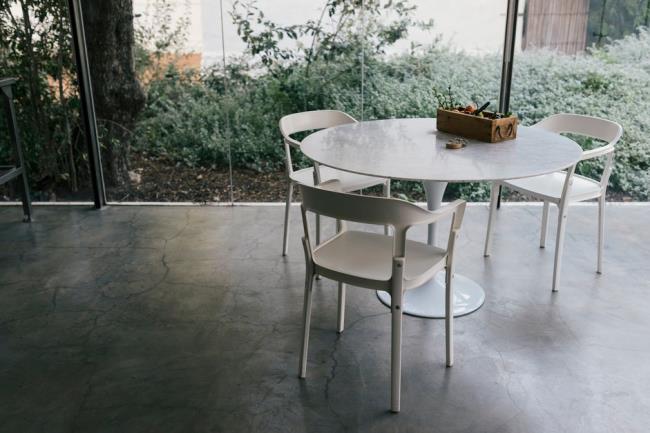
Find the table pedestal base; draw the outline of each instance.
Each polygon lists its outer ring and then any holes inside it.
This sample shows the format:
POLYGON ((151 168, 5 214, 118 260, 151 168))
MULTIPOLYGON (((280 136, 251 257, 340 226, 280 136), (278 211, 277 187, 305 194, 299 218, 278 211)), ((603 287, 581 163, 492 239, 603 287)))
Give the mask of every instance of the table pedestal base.
MULTIPOLYGON (((433 279, 419 287, 406 291, 404 295, 402 307, 403 312, 408 315, 425 318, 445 318, 445 272, 441 270, 433 279)), ((485 293, 479 284, 470 279, 455 273, 454 284, 454 316, 457 317, 469 314, 481 307, 485 299, 485 293)), ((391 297, 389 293, 382 291, 377 291, 377 296, 382 303, 390 308, 391 304, 391 297)))

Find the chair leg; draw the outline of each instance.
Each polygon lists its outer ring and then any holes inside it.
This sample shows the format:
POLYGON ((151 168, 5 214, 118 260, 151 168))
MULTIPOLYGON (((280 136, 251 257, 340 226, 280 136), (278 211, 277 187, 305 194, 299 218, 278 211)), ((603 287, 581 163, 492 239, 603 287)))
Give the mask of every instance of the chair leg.
POLYGON ((491 189, 490 202, 489 213, 485 244, 484 249, 484 256, 486 257, 490 255, 491 239, 492 231, 492 227, 497 207, 497 201, 500 188, 497 184, 493 183, 491 189))
POLYGON ((597 273, 602 274, 602 262, 603 258, 604 238, 604 229, 605 209, 606 197, 604 192, 603 195, 599 198, 598 219, 598 236, 597 269, 597 273))
POLYGON ((288 231, 290 212, 290 208, 292 200, 293 192, 293 182, 289 181, 288 188, 286 200, 284 222, 283 247, 282 255, 285 256, 288 254, 288 231))
POLYGON ((447 367, 452 367, 454 362, 453 347, 453 326, 454 322, 453 305, 454 294, 453 293, 453 281, 454 275, 452 266, 447 268, 446 277, 445 311, 445 326, 446 348, 446 363, 447 367))
POLYGON ((346 290, 346 284, 339 282, 338 287, 338 300, 337 323, 337 332, 340 333, 344 332, 345 314, 346 290))
POLYGON ((552 291, 556 293, 559 289, 559 285, 563 250, 567 216, 567 205, 562 203, 559 205, 558 218, 558 222, 556 242, 554 264, 552 291))
MULTIPOLYGON (((319 214, 315 214, 315 232, 316 246, 320 245, 321 239, 321 218, 319 214)), ((315 275, 315 279, 320 280, 321 278, 319 274, 315 275)))
POLYGON ((312 273, 308 271, 306 276, 303 315, 303 336, 301 352, 300 356, 299 377, 304 379, 306 377, 306 373, 309 335, 310 329, 311 313, 312 297, 313 275, 312 273))
MULTIPOLYGON (((388 179, 383 185, 383 195, 388 198, 392 197, 391 196, 391 188, 390 179, 388 179)), ((385 235, 389 235, 389 226, 385 224, 384 229, 384 233, 385 235)))
POLYGON ((542 222, 540 237, 540 248, 545 248, 546 239, 547 235, 548 227, 549 211, 549 207, 550 203, 548 201, 544 201, 543 209, 542 222))
POLYGON ((402 328, 402 292, 400 288, 391 292, 392 331, 391 354, 391 411, 396 413, 400 411, 401 379, 401 350, 402 328))

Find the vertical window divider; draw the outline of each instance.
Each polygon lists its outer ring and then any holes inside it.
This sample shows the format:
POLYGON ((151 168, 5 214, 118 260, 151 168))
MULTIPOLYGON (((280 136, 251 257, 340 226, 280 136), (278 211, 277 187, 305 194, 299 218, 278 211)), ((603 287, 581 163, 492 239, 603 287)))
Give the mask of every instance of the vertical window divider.
POLYGON ((360 120, 363 121, 365 120, 364 106, 365 86, 365 73, 366 75, 365 66, 365 31, 366 27, 365 22, 365 1, 361 0, 361 24, 362 28, 361 51, 361 100, 360 98, 361 108, 360 106, 361 113, 360 120))
POLYGON ((502 69, 499 102, 499 112, 506 113, 509 109, 511 84, 512 80, 512 75, 514 52, 516 37, 517 17, 519 5, 519 0, 508 0, 506 18, 506 22, 504 42, 504 47, 502 63, 502 69))
POLYGON ((80 100, 80 114, 84 131, 85 140, 87 145, 91 179, 94 197, 94 205, 97 210, 106 206, 107 202, 101 158, 101 153, 98 138, 95 108, 93 96, 84 25, 80 0, 68 0, 72 34, 72 43, 75 57, 80 100))
MULTIPOLYGON (((227 105, 224 120, 225 118, 225 127, 226 129, 225 134, 227 145, 229 176, 229 197, 230 205, 234 207, 234 190, 233 173, 231 149, 231 126, 229 109, 227 105)), ((224 93, 227 104, 231 103, 228 99, 229 89, 229 84, 227 74, 227 60, 225 46, 225 31, 223 7, 223 0, 219 0, 220 12, 221 35, 222 55, 223 71, 224 93)))
MULTIPOLYGON (((509 110, 514 52, 516 40, 516 34, 517 18, 519 6, 519 0, 508 0, 507 7, 505 29, 503 57, 499 101, 499 112, 506 114, 509 110)), ((497 208, 500 208, 501 202, 502 187, 500 186, 498 191, 497 208)))

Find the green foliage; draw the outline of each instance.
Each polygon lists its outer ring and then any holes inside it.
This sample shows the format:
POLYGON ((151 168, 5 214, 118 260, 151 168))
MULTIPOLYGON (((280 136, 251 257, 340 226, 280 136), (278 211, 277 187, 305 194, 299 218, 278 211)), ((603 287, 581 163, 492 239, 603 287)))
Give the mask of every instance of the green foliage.
MULTIPOLYGON (((140 77, 152 68, 157 69, 147 84, 148 101, 134 131, 134 147, 141 152, 164 155, 181 165, 228 166, 264 171, 283 170, 283 149, 277 125, 279 118, 288 113, 325 108, 344 110, 360 120, 400 117, 433 117, 438 103, 433 89, 454 89, 457 101, 498 102, 501 57, 497 54, 476 56, 436 46, 416 47, 399 55, 386 55, 386 49, 407 35, 408 30, 417 27, 431 29, 431 24, 416 21, 417 13, 408 0, 365 0, 365 13, 359 14, 360 0, 326 0, 320 19, 282 28, 266 18, 253 2, 236 1, 231 16, 248 48, 244 56, 229 58, 226 70, 217 67, 195 75, 178 72, 161 59, 184 45, 186 22, 171 23, 170 0, 156 0, 152 11, 136 19, 137 61, 140 77)), ((650 32, 642 29, 620 40, 610 41, 584 55, 567 56, 545 50, 518 52, 515 61, 511 108, 527 126, 551 114, 561 112, 583 113, 608 118, 620 122, 626 131, 617 149, 610 189, 644 201, 650 198, 650 97, 650 32)), ((54 182, 71 183, 88 172, 79 127, 77 95, 69 90, 75 88, 66 1, 0 0, 0 65, 3 74, 21 78, 16 92, 19 118, 33 181, 52 177, 54 182)), ((486 184, 454 184, 448 188, 450 196, 459 196, 472 200, 485 200, 490 192, 486 184)), ((580 163, 578 173, 597 178, 602 170, 602 160, 580 163)), ((395 189, 421 199, 423 189, 418 183, 394 182, 395 189)), ((293 155, 297 166, 309 164, 301 155, 293 155)), ((598 143, 583 138, 579 141, 586 149, 598 143)), ((0 123, 0 138, 5 125, 0 123)))
MULTIPOLYGON (((0 0, 0 75, 19 78, 14 91, 17 113, 25 155, 32 182, 42 184, 45 188, 62 181, 68 184, 74 191, 77 187, 78 179, 77 172, 85 173, 86 162, 83 156, 79 137, 78 98, 74 88, 73 76, 75 72, 71 47, 67 5, 66 0, 0 0)), ((13 160, 8 148, 4 145, 0 149, 0 164, 13 160)), ((6 121, 3 116, 0 120, 0 135, 6 134, 6 121)))
MULTIPOLYGON (((614 170, 610 182, 610 189, 630 195, 636 199, 647 200, 650 196, 650 145, 648 132, 650 115, 650 101, 647 94, 650 83, 650 32, 641 29, 638 33, 592 51, 590 55, 564 56, 547 51, 524 53, 517 58, 513 83, 511 106, 525 125, 532 124, 553 113, 568 112, 598 116, 619 122, 624 127, 624 134, 616 149, 614 170)), ((576 172, 592 177, 600 176, 603 160, 593 160, 580 163, 576 172)), ((581 138, 579 142, 585 149, 595 145, 592 140, 581 138)))
MULTIPOLYGON (((88 178, 87 156, 79 115, 80 106, 77 91, 75 67, 71 44, 68 4, 67 0, 0 0, 0 75, 19 78, 14 90, 18 121, 32 189, 36 198, 42 198, 41 193, 63 187, 69 191, 83 190, 88 178)), ((187 33, 188 21, 186 17, 172 24, 173 0, 155 0, 149 4, 145 16, 137 17, 135 54, 137 67, 142 76, 147 68, 153 76, 161 66, 161 59, 182 47, 187 33)), ((109 143, 115 148, 117 144, 109 131, 114 127, 123 127, 98 118, 99 143, 105 148, 109 143)), ((0 145, 0 165, 13 161, 13 154, 8 146, 0 145)), ((0 110, 0 144, 8 142, 4 110, 0 110)))
POLYGON ((309 65, 319 60, 331 61, 340 58, 360 55, 362 51, 368 56, 372 57, 384 53, 386 48, 407 36, 409 29, 419 28, 429 31, 434 23, 415 20, 416 7, 406 0, 326 0, 318 20, 309 20, 304 23, 286 26, 281 26, 265 17, 263 11, 258 8, 255 0, 236 0, 230 14, 238 34, 247 47, 247 53, 252 57, 252 61, 258 60, 267 68, 274 73, 291 68, 297 63, 305 63, 309 65), (294 40, 295 44, 287 44, 286 40, 294 40))
POLYGON ((594 44, 600 46, 608 41, 619 39, 635 32, 639 26, 649 27, 650 23, 650 0, 589 0, 589 11, 587 29, 587 42, 589 45, 594 44))
POLYGON ((433 89, 434 96, 440 109, 449 110, 455 109, 462 104, 456 99, 452 90, 451 85, 449 85, 445 91, 439 91, 435 86, 433 89))
POLYGON ((202 163, 227 165, 228 161, 227 145, 225 141, 224 113, 222 99, 217 93, 201 83, 195 82, 189 77, 170 69, 164 78, 152 82, 148 90, 148 102, 135 131, 136 137, 134 148, 138 150, 166 156, 181 163, 192 166, 202 163))
MULTIPOLYGON (((341 109, 360 119, 434 116, 437 103, 433 88, 444 89, 451 85, 456 91, 456 98, 463 101, 497 101, 501 60, 498 55, 476 56, 432 47, 391 57, 379 54, 365 58, 366 72, 362 113, 360 61, 357 56, 341 53, 335 62, 324 58, 312 62, 296 61, 281 74, 253 72, 247 61, 233 62, 228 71, 229 92, 224 91, 223 70, 208 71, 199 82, 174 77, 152 86, 146 118, 143 123, 147 132, 138 138, 143 149, 157 148, 185 163, 209 165, 225 163, 225 137, 229 137, 234 167, 264 171, 283 169, 283 150, 277 124, 279 118, 288 113, 322 108, 341 109), (230 132, 221 130, 227 124, 230 132)), ((511 108, 527 126, 553 113, 570 112, 600 116, 620 122, 626 131, 617 148, 616 162, 610 185, 611 189, 645 201, 649 198, 650 144, 648 140, 650 101, 646 94, 650 84, 650 35, 646 30, 581 56, 567 56, 544 50, 521 52, 516 59, 511 108)), ((459 184, 449 186, 449 194, 475 200, 486 200, 490 192, 486 184, 459 184)), ((602 170, 602 160, 580 163, 578 173, 597 178, 602 170)), ((396 189, 421 197, 421 189, 414 183, 395 184, 396 189)), ((585 149, 597 145, 591 140, 580 138, 585 149)), ((298 156, 298 165, 309 163, 298 156)))

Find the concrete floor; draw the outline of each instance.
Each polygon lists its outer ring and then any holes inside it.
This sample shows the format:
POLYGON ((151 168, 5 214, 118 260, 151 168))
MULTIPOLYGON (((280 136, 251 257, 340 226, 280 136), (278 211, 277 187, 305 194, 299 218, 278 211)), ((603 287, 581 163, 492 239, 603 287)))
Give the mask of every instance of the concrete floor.
MULTIPOLYGON (((647 432, 650 427, 650 206, 609 206, 604 276, 595 275, 596 207, 579 205, 570 209, 561 292, 551 294, 553 235, 546 250, 537 247, 541 206, 506 205, 498 214, 493 257, 485 260, 481 254, 487 211, 483 204, 469 207, 459 248, 458 270, 486 287, 487 301, 479 311, 456 321, 456 365, 445 369, 443 321, 406 318, 404 328, 402 414, 389 414, 389 313, 368 290, 348 289, 347 331, 337 337, 335 283, 324 280, 316 285, 307 380, 297 379, 304 264, 299 239, 298 208, 294 208, 290 257, 280 257, 282 207, 219 208, 209 207, 113 207, 100 211, 71 207, 37 207, 32 225, 20 223, 18 208, 0 207, 0 432, 357 432, 647 432)), ((412 234, 423 239, 424 228, 412 234)))

